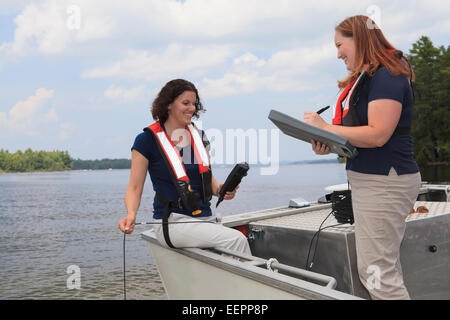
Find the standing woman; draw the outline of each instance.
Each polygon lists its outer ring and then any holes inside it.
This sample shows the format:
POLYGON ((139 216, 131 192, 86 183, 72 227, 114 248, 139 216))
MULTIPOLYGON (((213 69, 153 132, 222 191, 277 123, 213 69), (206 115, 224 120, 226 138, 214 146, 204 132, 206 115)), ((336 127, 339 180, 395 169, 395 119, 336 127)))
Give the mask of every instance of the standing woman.
MULTIPOLYGON (((119 228, 122 232, 131 233, 134 227, 146 176, 148 170, 155 192, 153 218, 162 223, 156 226, 155 231, 160 244, 174 248, 179 247, 219 247, 251 254, 247 238, 240 232, 215 222, 210 206, 211 195, 218 196, 221 187, 212 174, 207 148, 209 143, 203 131, 199 131, 191 121, 193 116, 199 118, 199 111, 204 111, 196 88, 191 82, 181 79, 177 79, 168 82, 161 90, 152 105, 152 116, 156 122, 146 128, 136 138, 132 149, 132 160, 129 184, 125 196, 127 216, 119 221, 119 228)), ((237 187, 233 192, 228 192, 223 199, 232 200, 236 192, 237 187)))
MULTIPOLYGON (((349 72, 348 76, 337 84, 341 90, 336 107, 336 113, 332 124, 327 124, 316 112, 304 112, 305 122, 344 137, 358 149, 358 157, 347 160, 346 168, 348 178, 352 191, 352 201, 355 223, 355 232, 358 270, 360 279, 369 292, 372 299, 411 299, 404 284, 400 260, 400 245, 403 238, 406 225, 405 221, 417 198, 421 181, 421 177, 412 153, 412 138, 409 132, 413 116, 414 97, 411 83, 413 72, 402 52, 396 49, 387 41, 382 32, 367 16, 357 15, 346 19, 335 28, 335 42, 338 52, 338 58, 343 60, 349 72)), ((311 141, 315 154, 329 154, 329 147, 316 141, 311 141)))

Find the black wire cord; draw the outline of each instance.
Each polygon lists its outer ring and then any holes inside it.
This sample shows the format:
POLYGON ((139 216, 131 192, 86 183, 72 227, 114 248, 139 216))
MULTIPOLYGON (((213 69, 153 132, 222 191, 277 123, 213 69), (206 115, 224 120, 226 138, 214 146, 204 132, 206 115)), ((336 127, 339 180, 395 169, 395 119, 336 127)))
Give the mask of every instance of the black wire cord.
POLYGON ((123 277, 124 295, 124 300, 126 300, 126 268, 125 264, 126 262, 125 253, 126 252, 125 249, 126 231, 122 233, 124 233, 123 242, 123 277))
POLYGON ((322 230, 333 227, 335 227, 345 224, 343 223, 339 223, 337 224, 336 224, 324 227, 319 229, 314 235, 310 243, 309 249, 308 251, 308 255, 305 266, 305 270, 311 270, 313 266, 314 262, 315 255, 317 251, 318 244, 320 233, 322 230), (309 257, 311 249, 311 246, 316 235, 317 235, 317 238, 315 246, 313 255, 311 261, 310 265, 308 266, 309 257))
POLYGON ((348 223, 353 224, 354 222, 352 206, 351 198, 350 193, 350 185, 348 180, 348 187, 347 192, 333 192, 331 197, 332 205, 332 210, 321 223, 318 230, 314 235, 310 242, 308 253, 305 265, 305 270, 311 270, 314 263, 314 259, 317 249, 320 233, 324 229, 338 226, 343 225, 348 223), (322 228, 322 226, 327 219, 328 219, 330 215, 333 215, 339 223, 334 225, 328 226, 322 228), (308 265, 312 246, 314 239, 317 235, 314 252, 310 265, 308 265))
POLYGON ((341 225, 342 224, 338 224, 324 227, 323 229, 322 226, 327 219, 328 219, 331 214, 333 214, 333 211, 331 211, 325 218, 321 223, 319 227, 318 231, 316 231, 310 242, 308 253, 305 265, 305 270, 311 270, 313 263, 318 244, 319 239, 321 231, 327 228, 333 227, 341 225), (311 251, 312 245, 316 236, 317 236, 314 252, 310 265, 308 265, 310 255, 311 251))

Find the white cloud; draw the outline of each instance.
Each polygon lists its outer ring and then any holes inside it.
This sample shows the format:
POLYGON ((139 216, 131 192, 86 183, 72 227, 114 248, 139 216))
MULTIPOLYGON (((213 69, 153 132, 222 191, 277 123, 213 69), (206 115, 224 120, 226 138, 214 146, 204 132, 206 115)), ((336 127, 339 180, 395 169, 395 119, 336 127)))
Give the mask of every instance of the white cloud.
POLYGON ((104 97, 111 100, 115 100, 120 102, 127 103, 133 102, 141 99, 144 98, 145 91, 145 87, 141 86, 129 89, 117 86, 113 84, 106 89, 104 93, 104 97))
POLYGON ((319 73, 319 69, 324 67, 335 55, 335 49, 332 44, 326 44, 324 45, 312 46, 297 48, 276 52, 266 61, 249 52, 235 58, 229 72, 225 73, 222 77, 215 79, 205 77, 200 85, 202 93, 207 97, 219 97, 261 91, 284 92, 294 91, 298 92, 310 90, 317 90, 321 85, 323 78, 316 75, 319 73), (314 79, 308 76, 315 74, 314 79))
POLYGON ((258 58, 258 57, 253 54, 248 52, 239 57, 234 59, 233 62, 234 65, 253 65, 256 67, 261 67, 265 65, 266 63, 267 62, 263 59, 258 58))
POLYGON ((336 49, 333 43, 327 41, 327 43, 316 46, 311 45, 275 52, 268 61, 268 67, 273 70, 281 69, 294 74, 298 74, 307 71, 312 71, 315 66, 336 57, 336 49))
MULTIPOLYGON (((210 97, 217 97, 245 93, 249 93, 261 90, 280 91, 302 91, 317 88, 320 78, 315 78, 316 82, 306 78, 307 75, 317 72, 317 66, 323 66, 335 57, 335 49, 332 43, 313 45, 276 52, 266 60, 250 52, 233 57, 231 47, 223 46, 188 47, 175 44, 170 44, 166 50, 155 53, 144 51, 130 51, 125 58, 106 66, 84 71, 81 77, 88 78, 126 78, 147 81, 185 77, 189 79, 199 77, 203 79, 201 84, 203 95, 210 97), (221 76, 216 78, 209 76, 212 70, 216 70, 223 65, 221 69, 228 70, 221 76), (304 78, 300 82, 299 78, 304 78)), ((142 87, 127 89, 113 85, 104 92, 105 98, 118 100, 124 102, 131 102, 140 97, 142 93, 142 87)))
POLYGON ((20 132, 31 136, 35 136, 39 134, 39 127, 44 124, 53 123, 57 122, 59 120, 56 111, 53 107, 49 107, 48 102, 53 96, 54 91, 43 88, 36 89, 35 95, 30 96, 27 100, 18 102, 9 110, 8 114, 0 111, 0 123, 9 130, 15 132, 20 132))
POLYGON ((121 78, 140 79, 148 81, 180 77, 182 75, 199 75, 219 65, 224 63, 231 54, 231 47, 224 45, 187 46, 176 44, 171 44, 163 51, 156 52, 148 51, 129 51, 124 59, 118 61, 104 67, 100 67, 85 71, 81 74, 83 78, 121 78))
POLYGON ((23 54, 35 46, 40 51, 46 53, 57 53, 62 51, 66 47, 69 40, 67 29, 65 26, 65 18, 60 13, 62 8, 56 3, 52 2, 41 5, 29 4, 14 20, 17 26, 14 36, 14 42, 12 47, 13 53, 23 54))
POLYGON ((188 0, 184 1, 168 0, 138 0, 120 1, 98 0, 47 0, 35 1, 25 6, 25 0, 14 6, 13 1, 7 0, 4 9, 25 7, 15 19, 17 26, 12 44, 15 51, 24 54, 37 50, 46 54, 64 53, 70 50, 84 48, 87 53, 92 46, 92 40, 112 40, 108 45, 96 43, 96 50, 106 51, 112 45, 120 47, 119 41, 138 46, 144 44, 148 47, 167 42, 178 43, 221 42, 246 44, 246 42, 275 44, 281 41, 291 41, 295 36, 299 40, 316 36, 327 30, 332 33, 334 25, 345 17, 356 14, 371 14, 370 7, 376 7, 383 26, 393 25, 397 31, 406 28, 413 32, 417 29, 432 28, 440 22, 435 17, 450 13, 450 3, 434 0, 427 1, 411 0, 406 7, 401 1, 394 2, 362 0, 357 3, 353 0, 336 1, 332 0, 312 1, 284 0, 188 0), (74 21, 79 21, 79 27, 70 28, 74 21), (400 18, 407 17, 405 23, 400 18), (78 10, 70 10, 73 6, 78 10))
MULTIPOLYGON (((277 0, 248 0, 244 2, 240 0, 188 0, 183 2, 174 0, 136 0, 112 2, 108 0, 44 0, 27 4, 14 21, 17 26, 11 46, 16 54, 29 54, 35 50, 45 54, 60 54, 82 48, 89 52, 92 46, 92 40, 112 40, 108 46, 96 44, 95 50, 106 51, 117 41, 124 41, 139 45, 146 42, 148 47, 161 42, 185 43, 203 41, 233 42, 252 41, 256 38, 263 41, 266 37, 272 45, 275 39, 291 38, 294 32, 300 37, 307 34, 315 34, 319 31, 306 27, 316 20, 326 20, 326 15, 316 16, 321 11, 331 12, 337 14, 345 12, 345 4, 352 0, 343 0, 338 3, 326 1, 318 5, 315 1, 277 0)), ((360 3, 361 9, 365 5, 360 3)))
POLYGON ((104 39, 110 36, 113 24, 109 17, 102 16, 102 12, 98 8, 94 7, 83 1, 76 1, 64 0, 62 1, 48 0, 28 4, 24 8, 16 17, 14 21, 17 26, 14 35, 14 39, 12 42, 4 43, 0 46, 7 47, 9 52, 18 55, 26 55, 36 51, 45 54, 61 54, 73 48, 78 44, 91 41, 91 40, 104 39), (72 3, 79 2, 84 4, 79 6, 72 3), (86 11, 82 10, 84 7, 86 11))

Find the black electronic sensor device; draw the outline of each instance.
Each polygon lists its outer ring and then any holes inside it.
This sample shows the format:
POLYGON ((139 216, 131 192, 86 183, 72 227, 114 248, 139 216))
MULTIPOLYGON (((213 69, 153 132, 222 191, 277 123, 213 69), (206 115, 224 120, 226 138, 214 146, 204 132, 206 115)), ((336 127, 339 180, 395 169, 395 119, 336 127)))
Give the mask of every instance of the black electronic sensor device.
POLYGON ((220 202, 222 202, 226 193, 226 192, 233 191, 240 183, 243 177, 247 175, 247 171, 249 170, 249 166, 247 162, 243 162, 235 165, 235 166, 228 176, 225 182, 219 192, 219 198, 217 202, 216 207, 216 209, 220 202))

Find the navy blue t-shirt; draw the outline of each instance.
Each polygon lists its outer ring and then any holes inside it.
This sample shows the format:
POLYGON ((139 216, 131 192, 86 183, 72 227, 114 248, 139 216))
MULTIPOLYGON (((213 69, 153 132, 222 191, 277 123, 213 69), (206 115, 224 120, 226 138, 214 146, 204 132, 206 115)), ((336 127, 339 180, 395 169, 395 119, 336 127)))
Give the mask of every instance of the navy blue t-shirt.
MULTIPOLYGON (((167 200, 177 200, 179 196, 169 174, 169 172, 160 153, 154 134, 149 129, 137 135, 131 150, 135 150, 142 154, 149 162, 148 170, 153 186, 153 190, 162 194, 167 200)), ((190 184, 193 191, 202 193, 201 178, 199 172, 198 165, 194 153, 190 144, 179 150, 183 161, 186 172, 190 180, 190 184)), ((164 204, 159 201, 155 195, 153 203, 153 217, 161 220, 164 207, 164 204)), ((210 202, 206 203, 199 199, 199 206, 203 213, 194 216, 198 217, 212 216, 210 202)), ((188 215, 192 214, 184 209, 169 207, 169 213, 173 212, 188 215)), ((207 141, 203 130, 202 133, 203 140, 207 141)))
MULTIPOLYGON (((391 167, 393 167, 399 175, 403 174, 416 173, 419 169, 413 157, 412 144, 412 137, 409 135, 397 135, 391 137, 383 147, 369 148, 358 148, 358 156, 353 159, 348 159, 346 169, 362 173, 371 174, 388 175, 391 167)), ((414 102, 412 89, 406 76, 402 75, 392 76, 385 67, 381 67, 375 72, 374 76, 367 81, 362 89, 359 99, 356 105, 356 109, 360 122, 361 126, 368 125, 368 103, 374 100, 381 99, 390 99, 398 101, 402 104, 402 111, 397 127, 411 127, 411 123, 413 118, 413 112, 414 102)))

